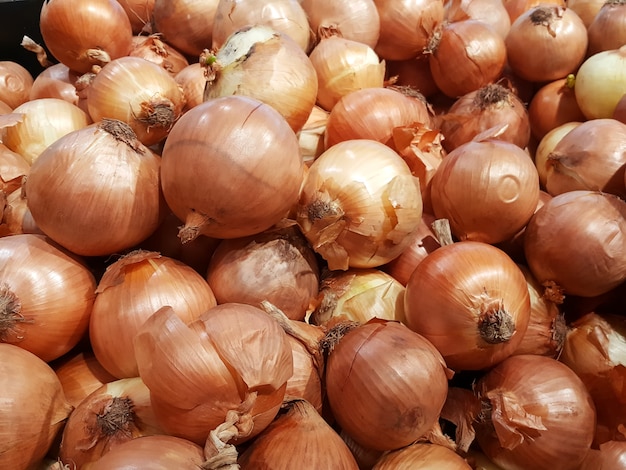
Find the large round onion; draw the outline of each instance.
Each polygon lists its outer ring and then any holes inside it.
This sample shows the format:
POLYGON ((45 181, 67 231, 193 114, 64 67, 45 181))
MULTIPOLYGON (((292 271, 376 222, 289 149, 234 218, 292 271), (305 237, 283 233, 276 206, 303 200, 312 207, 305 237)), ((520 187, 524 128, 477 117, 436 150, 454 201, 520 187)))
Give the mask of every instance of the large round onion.
POLYGON ((217 238, 234 238, 252 235, 264 231, 282 219, 296 203, 302 183, 304 169, 297 137, 284 118, 273 108, 252 98, 241 96, 228 96, 207 101, 191 109, 180 118, 172 128, 163 148, 161 173, 163 192, 168 205, 177 217, 186 223, 179 235, 184 243, 202 234, 217 238))

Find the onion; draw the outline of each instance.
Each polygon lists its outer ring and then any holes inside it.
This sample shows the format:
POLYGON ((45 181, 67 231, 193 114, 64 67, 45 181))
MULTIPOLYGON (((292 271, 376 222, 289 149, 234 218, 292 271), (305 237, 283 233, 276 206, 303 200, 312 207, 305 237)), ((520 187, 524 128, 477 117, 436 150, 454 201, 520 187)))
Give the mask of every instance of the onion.
POLYGON ((182 69, 189 65, 187 58, 181 53, 171 46, 161 40, 158 34, 152 34, 148 36, 133 36, 133 43, 128 55, 135 57, 140 57, 161 66, 174 77, 182 69))
POLYGON ((203 312, 215 306, 217 302, 212 290, 200 274, 188 266, 174 259, 162 256, 155 252, 135 251, 124 256, 108 266, 98 285, 89 328, 90 341, 97 359, 108 372, 118 378, 136 377, 139 373, 133 347, 133 339, 143 323, 157 310, 166 305, 172 307, 185 324, 197 319, 203 312))
POLYGON ((581 0, 508 0, 503 0, 503 4, 509 15, 512 24, 519 16, 527 11, 540 5, 553 5, 563 7, 567 5, 568 9, 570 4, 581 0))
POLYGON ((582 63, 576 75, 575 95, 579 106, 584 115, 589 119, 606 118, 611 118, 619 102, 626 93, 626 44, 619 49, 600 52, 589 57, 582 63))
POLYGON ((325 138, 325 145, 327 149, 340 142, 356 139, 366 139, 378 141, 397 151, 394 140, 394 132, 397 128, 424 125, 429 125, 431 120, 426 102, 418 98, 407 95, 397 89, 382 88, 368 88, 352 91, 339 100, 330 112, 326 125, 325 138))
POLYGON ((315 104, 318 88, 318 82, 316 72, 310 59, 294 40, 268 26, 256 25, 242 28, 233 33, 215 55, 211 54, 201 60, 210 65, 210 72, 204 96, 204 100, 232 95, 241 95, 253 98, 271 106, 283 116, 296 133, 303 127, 315 104))
POLYGON ((161 33, 165 42, 171 45, 182 53, 188 56, 198 56, 211 45, 213 25, 217 7, 218 0, 155 0, 152 12, 152 18, 154 25, 154 33, 161 33))
POLYGON ((248 440, 259 434, 275 418, 285 394, 286 382, 292 374, 292 351, 285 334, 276 321, 259 308, 244 304, 225 303, 209 309, 196 320, 187 325, 168 306, 159 310, 145 321, 135 338, 135 350, 140 376, 149 388, 153 407, 159 424, 169 434, 184 438, 203 445, 211 432, 224 423, 227 430, 231 427, 236 428, 226 436, 234 443, 248 440))
POLYGON ((418 442, 398 450, 382 455, 371 470, 396 470, 400 468, 418 468, 426 470, 471 470, 472 468, 466 460, 454 451, 442 445, 418 442))
POLYGON ((38 74, 34 81, 30 91, 29 99, 33 100, 41 98, 59 98, 76 105, 80 103, 75 84, 80 75, 70 70, 65 64, 58 63, 48 67, 38 74))
POLYGON ((24 187, 27 195, 28 206, 36 223, 47 236, 74 253, 86 256, 100 256, 115 253, 133 246, 151 234, 158 226, 161 219, 162 201, 159 183, 159 157, 138 141, 129 126, 119 121, 106 119, 100 122, 69 133, 51 144, 34 162, 24 187))
POLYGON ((582 382, 571 369, 555 359, 537 355, 521 355, 508 358, 477 381, 475 389, 483 404, 483 411, 476 427, 477 441, 484 453, 495 463, 506 469, 519 470, 531 468, 539 470, 552 469, 557 461, 559 469, 568 470, 578 469, 590 448, 595 428, 595 410, 589 394, 582 382))
POLYGON ((525 278, 518 266, 500 249, 482 242, 466 241, 445 245, 431 253, 417 266, 406 285, 405 300, 405 313, 407 326, 433 343, 442 354, 448 366, 455 370, 478 370, 490 367, 508 357, 521 343, 529 321, 530 311, 530 298, 525 278))
POLYGON ((591 449, 583 461, 580 470, 612 469, 617 470, 623 470, 626 466, 626 442, 622 441, 610 441, 600 445, 598 449, 591 449))
POLYGON ((390 275, 378 269, 364 269, 352 268, 345 271, 329 272, 322 280, 319 291, 316 308, 312 313, 310 321, 318 325, 331 325, 339 320, 366 323, 374 317, 387 320, 404 321, 404 286, 390 275))
POLYGON ((0 315, 0 341, 17 345, 31 352, 47 362, 57 358, 68 352, 80 341, 87 331, 94 300, 95 277, 83 262, 41 235, 24 234, 0 238, 0 296, 3 300, 0 315))
POLYGON ((101 457, 124 442, 144 436, 164 433, 157 424, 150 400, 150 392, 139 377, 111 381, 102 385, 82 400, 74 410, 65 424, 59 451, 59 459, 71 468, 90 468, 89 464, 96 461, 101 457))
POLYGON ((302 189, 297 211, 297 222, 311 245, 327 262, 331 270, 345 270, 349 267, 370 268, 383 265, 399 255, 410 242, 410 235, 418 228, 422 212, 422 202, 418 179, 411 175, 409 167, 397 153, 379 142, 366 139, 358 139, 341 142, 329 148, 312 163, 302 189))
POLYGON ((626 124, 626 92, 619 101, 614 111, 612 118, 626 124))
POLYGON ((428 98, 438 93, 439 91, 430 71, 429 56, 423 54, 415 58, 399 61, 385 61, 386 67, 386 74, 388 81, 399 87, 407 87, 415 90, 426 98, 428 98))
POLYGON ((61 358, 53 364, 53 368, 62 385, 64 393, 68 402, 75 408, 89 395, 103 385, 116 380, 117 379, 107 372, 98 361, 91 350, 77 352, 71 352, 61 358))
POLYGON ((30 93, 34 82, 34 78, 26 68, 18 63, 13 61, 4 60, 0 62, 0 100, 13 109, 24 103, 30 99, 30 93))
POLYGON ((21 120, 14 125, 3 129, 2 136, 2 142, 10 149, 19 154, 31 165, 45 149, 61 137, 71 132, 84 128, 92 122, 89 116, 77 106, 59 98, 41 98, 28 101, 14 109, 14 113, 22 115, 21 120))
POLYGON ((132 30, 129 18, 120 4, 115 0, 47 0, 42 4, 39 25, 45 45, 56 59, 74 71, 82 74, 89 72, 129 53, 132 43, 132 30))
POLYGON ((524 149, 528 145, 530 137, 530 122, 528 112, 525 105, 517 95, 502 85, 496 84, 490 84, 468 93, 457 99, 442 117, 441 130, 444 137, 443 146, 447 151, 451 151, 463 144, 469 142, 480 134, 496 126, 508 125, 505 130, 497 135, 498 140, 510 142, 524 149))
POLYGON ((560 5, 565 6, 565 2, 568 8, 574 11, 582 19, 584 24, 588 28, 606 0, 566 0, 566 2, 562 0, 558 0, 560 5))
POLYGON ((380 88, 384 86, 385 68, 385 62, 379 60, 378 56, 371 47, 363 43, 333 35, 320 40, 310 53, 309 57, 316 72, 318 81, 317 104, 329 112, 341 98, 355 91, 367 88, 380 88))
POLYGON ((26 162, 22 156, 8 148, 7 146, 0 142, 0 190, 7 195, 11 194, 12 192, 21 188, 24 176, 28 175, 31 166, 26 162))
POLYGON ((206 84, 205 69, 198 61, 185 67, 174 76, 175 80, 182 89, 183 93, 183 100, 184 104, 183 108, 183 112, 187 111, 195 106, 196 106, 204 101, 204 89, 206 84))
POLYGON ((448 0, 444 3, 446 20, 451 22, 472 19, 483 21, 489 25, 505 39, 511 26, 511 19, 507 10, 502 0, 448 0))
POLYGON ((454 98, 459 97, 496 81, 502 74, 507 58, 504 39, 490 26, 479 20, 468 19, 449 23, 444 23, 434 32, 426 50, 430 54, 429 63, 433 79, 438 88, 446 95, 454 98))
POLYGON ((133 130, 140 142, 147 146, 153 145, 164 139, 182 112, 183 102, 182 92, 173 77, 162 67, 144 58, 127 56, 112 61, 98 73, 89 87, 87 103, 90 115, 95 122, 100 121, 106 118, 119 120, 129 125, 133 130))
POLYGON ((266 25, 278 32, 285 34, 295 41, 304 52, 308 52, 313 33, 310 29, 308 18, 299 0, 274 0, 269 5, 266 1, 258 0, 221 0, 217 2, 212 32, 212 48, 216 50, 220 49, 231 34, 244 27, 252 25, 266 25))
POLYGON ((592 55, 602 51, 615 50, 626 44, 626 3, 622 0, 607 0, 601 7, 588 27, 589 48, 587 54, 592 55))
POLYGON ((137 35, 143 33, 150 32, 152 29, 151 23, 152 23, 155 0, 117 0, 121 5, 129 18, 133 34, 137 35))
POLYGON ((534 159, 542 189, 545 188, 547 180, 548 157, 553 151, 556 146, 565 135, 582 123, 579 121, 573 121, 562 124, 547 132, 540 141, 535 151, 534 159))
POLYGON ((424 436, 436 423, 447 394, 449 371, 440 355, 430 342, 398 322, 373 319, 367 323, 350 329, 337 341, 329 355, 326 367, 326 389, 331 411, 339 426, 358 444, 366 448, 383 451, 401 448, 424 436))
POLYGON ((562 137, 547 158, 546 167, 546 189, 550 194, 555 195, 574 190, 591 190, 600 191, 626 197, 626 188, 624 184, 624 174, 626 167, 626 124, 613 119, 593 119, 582 123, 562 137))
POLYGON ((592 191, 579 190, 568 192, 555 196, 533 215, 526 228, 524 243, 524 249, 529 268, 540 283, 552 281, 567 294, 590 297, 606 293, 626 280, 626 202, 613 195, 592 191), (573 257, 571 248, 563 244, 563 240, 575 240, 577 248, 573 257))
POLYGON ((281 220, 296 203, 302 183, 304 165, 300 155, 298 139, 284 118, 270 106, 248 97, 230 96, 204 102, 185 113, 172 128, 163 148, 161 173, 163 192, 169 206, 176 216, 186 224, 179 234, 183 242, 191 241, 202 233, 215 238, 235 238, 252 235, 264 231, 281 220), (210 190, 205 189, 210 181, 210 190))
POLYGON ((405 0, 390 2, 383 0, 374 0, 380 19, 380 36, 375 48, 378 55, 385 60, 405 60, 419 56, 428 45, 431 36, 437 27, 443 22, 445 13, 443 0, 405 0))
POLYGON ((306 462, 307 467, 322 469, 339 468, 347 470, 358 470, 358 466, 349 448, 339 435, 319 414, 311 404, 304 400, 286 401, 281 411, 272 423, 258 436, 254 440, 236 460, 242 470, 251 469, 267 468, 288 470, 293 468, 295 462, 306 462))
POLYGON ((38 357, 22 348, 0 342, 0 376, 3 382, 0 393, 1 402, 0 413, 0 466, 9 469, 27 469, 43 460, 72 410, 72 406, 66 401, 61 384, 51 367, 38 357))
POLYGON ((379 42, 380 28, 380 18, 374 0, 352 0, 349 4, 332 0, 299 0, 308 17, 310 27, 315 36, 313 46, 322 38, 332 34, 337 34, 344 38, 365 44, 373 48, 379 42))
POLYGON ((510 238, 526 225, 537 207, 539 195, 539 182, 536 169, 531 158, 519 147, 511 143, 498 140, 486 140, 484 141, 471 141, 458 147, 444 158, 441 164, 437 169, 431 183, 431 200, 435 217, 449 219, 452 233, 461 240, 472 240, 490 243, 498 243, 510 238))
POLYGON ((513 72, 522 78, 534 82, 545 82, 564 78, 569 74, 575 72, 585 58, 588 42, 586 27, 578 15, 573 11, 562 6, 546 5, 541 4, 522 13, 512 24, 505 41, 506 47, 507 61, 513 72))
POLYGON ((236 302, 259 306, 262 300, 268 301, 284 312, 287 317, 296 320, 304 320, 310 305, 317 295, 319 287, 319 268, 315 253, 295 227, 290 227, 284 229, 267 231, 253 236, 222 241, 217 247, 208 266, 206 278, 214 293, 218 303, 236 302))

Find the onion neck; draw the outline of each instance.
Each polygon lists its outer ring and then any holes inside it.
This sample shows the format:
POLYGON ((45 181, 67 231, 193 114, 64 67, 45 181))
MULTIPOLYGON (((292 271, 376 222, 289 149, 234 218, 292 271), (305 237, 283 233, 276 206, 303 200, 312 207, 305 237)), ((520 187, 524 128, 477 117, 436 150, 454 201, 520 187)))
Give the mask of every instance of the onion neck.
POLYGON ((127 397, 114 397, 109 405, 105 407, 104 411, 96 416, 96 422, 99 430, 106 436, 113 436, 121 432, 127 432, 132 424, 135 422, 136 417, 132 400, 127 397))
POLYGON ((175 107, 171 100, 167 99, 161 99, 141 103, 141 113, 136 117, 138 121, 150 127, 155 127, 169 129, 174 124, 176 117, 175 107))
POLYGON ((495 84, 489 84, 478 90, 473 100, 472 104, 479 109, 482 110, 486 109, 490 107, 501 106, 507 104, 512 106, 511 97, 511 93, 508 89, 501 85, 495 84))
POLYGON ((110 134, 114 138, 118 141, 123 143, 138 153, 142 153, 144 152, 143 148, 134 131, 127 123, 114 119, 105 118, 98 124, 99 128, 110 134))
POLYGON ((0 342, 7 342, 18 341, 24 338, 24 333, 20 324, 32 322, 24 317, 21 312, 21 302, 14 292, 10 290, 9 286, 4 282, 0 287, 0 342))
POLYGON ((194 240, 201 234, 203 229, 210 224, 216 221, 207 215, 203 214, 192 209, 186 217, 184 226, 180 228, 178 236, 182 243, 185 244, 194 240))
POLYGON ((512 317, 505 309, 503 304, 499 301, 489 303, 480 316, 478 323, 478 328, 480 336, 484 341, 490 344, 497 344, 509 341, 515 332, 515 323, 512 317))

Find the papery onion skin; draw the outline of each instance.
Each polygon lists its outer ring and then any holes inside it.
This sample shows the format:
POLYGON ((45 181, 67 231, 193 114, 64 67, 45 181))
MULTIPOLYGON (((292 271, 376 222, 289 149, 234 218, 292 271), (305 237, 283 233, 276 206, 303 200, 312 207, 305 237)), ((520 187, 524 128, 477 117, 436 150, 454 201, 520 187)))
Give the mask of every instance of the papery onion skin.
POLYGON ((95 277, 83 261, 43 236, 31 234, 23 234, 0 238, 0 287, 3 309, 0 313, 0 341, 14 344, 31 352, 47 362, 60 357, 71 350, 86 334, 95 297, 95 277))
POLYGON ((149 32, 151 31, 152 27, 151 25, 155 0, 117 0, 121 5, 129 18, 133 34, 138 35, 142 33, 149 32))
POLYGON ((20 347, 9 344, 0 343, 0 376, 3 382, 0 394, 2 401, 2 411, 0 415, 0 466, 9 469, 27 469, 41 461, 52 446, 53 442, 73 408, 65 398, 61 384, 51 367, 38 357, 20 347))
POLYGON ((148 36, 133 36, 133 45, 128 55, 143 58, 161 66, 173 76, 177 74, 182 69, 189 65, 187 58, 181 53, 171 46, 160 39, 158 34, 153 34, 148 36))
POLYGON ((456 371, 465 370, 479 370, 491 367, 511 355, 521 342, 529 321, 530 313, 530 299, 526 281, 519 267, 501 250, 484 242, 464 241, 443 246, 430 254, 416 267, 407 284, 405 294, 405 313, 407 326, 433 343, 441 353, 449 367, 456 371))
POLYGON ((326 259, 331 270, 340 269, 345 271, 349 267, 368 268, 381 266, 400 254, 410 241, 410 236, 417 228, 421 219, 423 204, 419 187, 419 180, 411 175, 409 168, 400 155, 380 142, 366 139, 358 139, 341 142, 331 147, 316 159, 310 167, 302 189, 297 211, 297 222, 316 252, 326 259))
POLYGON ((202 234, 216 238, 234 238, 252 235, 264 231, 282 219, 296 203, 302 183, 304 168, 296 135, 282 116, 270 106, 246 96, 228 96, 207 101, 191 109, 180 118, 171 130, 163 150, 161 175, 163 192, 168 205, 177 217, 187 224, 179 235, 184 243, 202 234))
POLYGON ((476 385, 476 392, 483 402, 486 410, 481 423, 476 425, 477 441, 484 453, 495 463, 506 469, 519 470, 531 468, 539 470, 552 469, 557 461, 561 470, 577 470, 590 448, 595 427, 595 408, 587 390, 581 380, 568 367, 554 359, 537 355, 520 355, 510 357, 483 376, 476 385))
POLYGON ((24 176, 28 175, 30 170, 30 166, 21 155, 11 150, 4 144, 0 142, 0 190, 6 194, 7 196, 22 186, 24 176))
MULTIPOLYGON (((287 397, 304 399, 320 413, 324 413, 324 393, 322 383, 322 374, 312 355, 303 342, 288 334, 288 340, 292 350, 293 368, 293 375, 289 378, 285 392, 285 399, 289 398, 287 397)), ((317 327, 311 325, 311 329, 317 327)), ((302 325, 307 325, 303 321, 302 325)))
POLYGON ((39 24, 44 43, 56 59, 73 70, 82 74, 92 71, 93 66, 100 67, 117 58, 128 54, 132 44, 132 30, 129 18, 120 4, 115 0, 46 0, 42 5, 39 24))
POLYGON ((27 196, 28 206, 36 223, 46 235, 74 253, 85 256, 109 255, 131 247, 144 239, 157 228, 161 220, 163 205, 159 176, 160 159, 156 154, 136 140, 131 129, 120 121, 104 120, 65 135, 46 148, 33 164, 27 181, 24 186, 27 196))
POLYGON ((23 66, 16 62, 3 60, 5 61, 0 61, 0 96, 0 100, 13 109, 17 107, 30 99, 30 92, 34 82, 34 78, 30 72, 23 66))
POLYGON ((417 442, 406 447, 381 456, 377 462, 372 468, 372 470, 396 470, 402 468, 418 468, 426 470, 471 470, 472 468, 468 462, 453 450, 442 445, 417 442))
POLYGON ((557 195, 548 201, 533 216, 527 225, 524 240, 524 251, 529 267, 539 282, 553 281, 568 294, 590 297, 606 293, 626 280, 626 205, 624 201, 613 195, 593 191, 577 190, 557 195), (581 248, 574 257, 562 242, 571 238, 575 241, 581 248))

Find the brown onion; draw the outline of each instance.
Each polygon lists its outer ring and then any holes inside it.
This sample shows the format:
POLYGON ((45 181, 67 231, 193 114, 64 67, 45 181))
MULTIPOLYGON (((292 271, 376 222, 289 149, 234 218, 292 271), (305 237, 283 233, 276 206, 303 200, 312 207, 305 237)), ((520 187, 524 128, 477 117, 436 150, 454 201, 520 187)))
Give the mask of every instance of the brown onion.
POLYGON ((138 141, 129 126, 119 121, 105 120, 72 132, 62 137, 46 148, 33 164, 27 181, 24 185, 29 208, 36 223, 46 235, 74 253, 86 256, 96 256, 112 254, 131 247, 145 238, 157 228, 161 220, 162 202, 159 180, 160 159, 157 155, 138 141))
POLYGON ((575 12, 565 7, 549 5, 539 5, 522 13, 512 24, 505 41, 507 61, 512 70, 521 78, 534 82, 545 82, 565 78, 569 73, 574 73, 583 61, 587 50, 588 39, 585 25, 575 12))
POLYGON ((185 67, 176 74, 174 78, 183 91, 183 100, 184 104, 183 111, 184 112, 203 102, 204 100, 204 91, 206 83, 205 70, 203 66, 199 62, 195 62, 185 67))
MULTIPOLYGON (((320 413, 324 412, 323 403, 325 392, 322 384, 323 368, 323 364, 318 364, 306 345, 300 340, 288 334, 288 340, 292 350, 293 368, 293 375, 288 379, 284 397, 299 398, 305 400, 313 406, 320 413)), ((323 331, 315 327, 304 322, 300 322, 303 328, 310 328, 315 335, 319 333, 323 335, 323 331)))
POLYGON ((438 88, 446 95, 454 98, 459 97, 496 81, 502 74, 507 58, 504 39, 490 26, 479 20, 466 20, 442 24, 432 35, 427 51, 430 55, 429 62, 433 79, 438 88))
POLYGON ((601 51, 614 50, 618 49, 626 43, 626 2, 623 0, 607 0, 601 7, 588 27, 589 48, 587 54, 592 55, 601 51))
POLYGON ((67 66, 72 70, 81 74, 94 71, 93 67, 100 67, 117 58, 127 55, 131 49, 132 41, 132 30, 129 18, 120 4, 115 0, 46 0, 42 5, 39 24, 45 45, 56 59, 67 66))
POLYGON ((58 98, 63 99, 78 106, 79 100, 75 84, 79 74, 70 70, 65 64, 58 63, 48 67, 38 74, 34 81, 30 91, 29 100, 41 98, 58 98))
POLYGON ((595 428, 595 409, 590 396, 583 383, 571 369, 555 359, 537 355, 520 355, 510 357, 480 378, 475 387, 475 392, 482 402, 483 410, 476 426, 476 437, 481 449, 495 463, 506 469, 517 470, 532 468, 538 470, 553 469, 556 461, 560 470, 577 470, 590 448, 595 428))
POLYGON ((153 11, 155 2, 155 0, 117 0, 121 5, 129 18, 133 34, 137 35, 142 33, 151 32, 152 28, 153 11))
POLYGON ((488 24, 500 34, 504 40, 511 26, 511 19, 507 10, 502 0, 447 0, 445 3, 446 21, 460 21, 466 19, 474 19, 482 21, 488 24))
POLYGON ((356 442, 366 448, 383 451, 401 448, 424 436, 435 425, 446 398, 449 372, 442 357, 430 342, 398 322, 374 319, 365 324, 349 329, 334 346, 328 358, 326 368, 326 389, 331 411, 339 426, 356 442))
POLYGON ((467 461, 453 450, 442 445, 418 442, 398 450, 384 454, 378 460, 371 470, 396 470, 402 468, 417 468, 425 470, 473 470, 467 461))
POLYGON ((587 29, 588 28, 606 0, 567 0, 565 3, 563 0, 559 0, 564 7, 567 3, 567 8, 569 8, 579 15, 587 29))
POLYGON ((95 301, 91 315, 89 329, 90 343, 98 360, 107 371, 117 378, 136 377, 139 373, 133 347, 133 339, 146 319, 163 306, 171 306, 185 324, 195 320, 208 309, 215 306, 217 302, 212 290, 201 275, 185 264, 154 252, 134 251, 122 257, 108 266, 98 284, 95 301))
POLYGON ((524 241, 524 249, 529 268, 540 283, 552 281, 568 294, 590 297, 606 293, 626 280, 626 203, 616 196, 599 192, 583 190, 575 190, 555 196, 533 215, 527 226, 524 241), (576 247, 574 251, 562 240, 575 240, 576 247))
POLYGON ((34 83, 34 79, 30 72, 23 66, 16 62, 4 60, 0 62, 0 100, 12 109, 24 103, 30 99, 30 92, 34 83))
POLYGON ((148 36, 133 36, 133 41, 129 56, 140 57, 159 65, 172 75, 176 75, 182 69, 189 65, 187 58, 181 53, 171 46, 161 40, 158 34, 152 34, 148 36))
POLYGON ((407 284, 405 295, 405 307, 406 325, 432 342, 442 354, 448 366, 455 370, 479 370, 493 366, 510 355, 521 343, 529 321, 530 313, 530 298, 525 278, 518 266, 500 249, 482 242, 464 241, 443 246, 430 254, 416 267, 407 284))
POLYGON ((28 469, 43 460, 71 412, 73 408, 65 398, 61 384, 51 367, 38 357, 22 348, 9 344, 0 343, 0 376, 2 380, 0 414, 0 466, 9 469, 28 469))
POLYGON ((170 132, 163 149, 161 173, 163 192, 169 206, 176 216, 186 224, 179 234, 183 242, 191 241, 201 233, 216 238, 234 238, 252 235, 267 229, 281 220, 296 203, 301 188, 304 168, 296 135, 283 117, 270 106, 245 96, 230 96, 210 100, 189 110, 176 123, 170 132))
MULTIPOLYGON (((509 15, 511 23, 512 24, 519 16, 527 11, 540 5, 554 5, 564 7, 566 6, 566 0, 502 0, 502 2, 509 15)), ((571 3, 582 1, 580 0, 567 0, 567 7, 571 3)), ((589 0, 581 0, 585 2, 589 0)), ((591 0, 595 2, 599 0, 591 0)))

